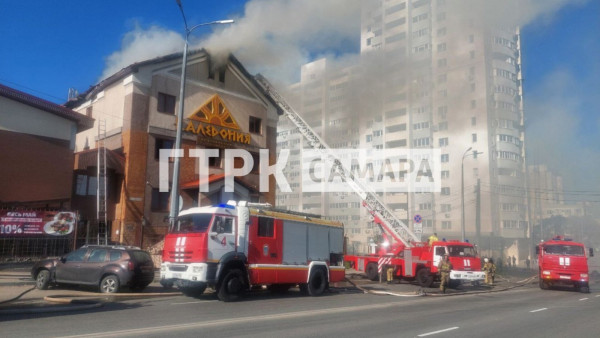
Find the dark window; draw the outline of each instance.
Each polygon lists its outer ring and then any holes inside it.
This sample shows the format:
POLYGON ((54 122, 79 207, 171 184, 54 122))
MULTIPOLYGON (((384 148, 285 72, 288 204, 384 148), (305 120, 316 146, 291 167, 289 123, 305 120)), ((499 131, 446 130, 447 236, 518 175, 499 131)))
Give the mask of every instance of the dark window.
POLYGON ((92 117, 93 107, 94 106, 88 106, 86 109, 86 116, 91 117, 92 117))
POLYGON ((160 212, 161 211, 168 211, 169 199, 170 195, 169 192, 160 192, 158 188, 153 188, 152 193, 151 210, 160 212))
POLYGON ((84 258, 87 251, 87 249, 83 249, 83 248, 70 253, 66 257, 66 262, 79 262, 83 261, 84 258))
POLYGON ((143 251, 130 251, 129 254, 133 257, 136 262, 141 263, 151 261, 152 259, 148 253, 143 251))
POLYGON ((253 167, 251 172, 254 173, 259 173, 260 163, 260 157, 258 153, 251 152, 251 155, 253 159, 253 167))
POLYGON ((261 237, 273 237, 274 235, 274 218, 258 217, 258 236, 261 237))
POLYGON ((257 134, 261 134, 262 125, 261 124, 261 119, 256 117, 250 116, 249 119, 249 132, 257 134))
POLYGON ((221 168, 222 162, 222 155, 223 151, 219 149, 219 156, 215 157, 209 157, 208 164, 209 162, 209 167, 220 168, 221 168))
POLYGON ((118 251, 111 251, 110 254, 110 258, 109 258, 111 262, 120 260, 122 256, 122 253, 118 251))
POLYGON ((82 196, 86 196, 87 194, 87 183, 88 179, 87 175, 77 175, 76 182, 76 195, 82 196))
POLYGON ((178 222, 179 227, 171 230, 172 233, 191 233, 200 232, 198 233, 206 232, 211 222, 213 214, 192 214, 179 217, 178 222))
POLYGON ((160 112, 170 114, 175 114, 175 101, 176 97, 175 96, 159 92, 158 95, 158 101, 157 108, 158 112, 160 112))
MULTIPOLYGON (((158 137, 155 141, 155 159, 160 159, 160 149, 173 149, 174 145, 174 141, 173 140, 165 139, 160 139, 158 137)), ((172 163, 173 159, 171 156, 169 159, 170 163, 171 161, 172 163)))
POLYGON ((91 253, 88 259, 88 262, 104 262, 106 257, 107 250, 103 249, 94 249, 91 253))
POLYGON ((215 232, 219 234, 224 233, 230 234, 233 233, 233 218, 228 217, 216 216, 215 216, 213 225, 212 232, 215 232))

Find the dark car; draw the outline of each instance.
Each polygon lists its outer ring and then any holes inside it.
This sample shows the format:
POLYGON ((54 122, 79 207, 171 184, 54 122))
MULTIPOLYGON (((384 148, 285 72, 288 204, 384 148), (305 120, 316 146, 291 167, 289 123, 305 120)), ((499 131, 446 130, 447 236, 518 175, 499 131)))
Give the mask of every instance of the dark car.
POLYGON ((30 272, 36 283, 36 287, 40 289, 47 289, 50 283, 59 283, 97 286, 102 293, 117 293, 124 285, 133 290, 142 290, 154 280, 154 265, 149 253, 138 248, 130 246, 96 245, 85 245, 80 248, 58 259, 48 259, 37 262, 30 272))

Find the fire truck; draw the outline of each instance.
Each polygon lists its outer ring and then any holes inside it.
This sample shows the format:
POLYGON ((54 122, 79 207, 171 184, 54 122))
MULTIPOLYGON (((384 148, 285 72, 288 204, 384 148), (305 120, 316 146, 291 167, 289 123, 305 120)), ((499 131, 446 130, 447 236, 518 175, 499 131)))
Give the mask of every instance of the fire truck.
POLYGON ((343 262, 343 227, 341 223, 325 220, 316 215, 279 210, 266 203, 230 202, 226 204, 186 209, 179 214, 176 224, 165 237, 161 268, 161 284, 166 287, 175 285, 188 295, 195 296, 201 295, 207 287, 213 287, 221 301, 234 301, 251 288, 264 285, 274 292, 282 292, 296 285, 313 297, 323 293, 330 283, 342 281, 345 277, 343 262))
MULTIPOLYGON (((548 289, 553 286, 567 285, 573 286, 584 293, 589 293, 589 283, 588 266, 586 252, 584 245, 563 236, 557 236, 548 241, 542 242, 536 246, 536 253, 538 257, 539 275, 539 285, 541 289, 548 289)), ((589 248, 589 257, 593 256, 593 249, 589 248)))
POLYGON ((255 78, 257 82, 270 96, 277 104, 286 116, 298 127, 298 131, 304 136, 310 146, 331 163, 338 176, 362 199, 362 204, 371 215, 374 222, 380 226, 384 235, 388 233, 395 242, 392 246, 380 251, 378 255, 358 256, 350 256, 346 255, 345 260, 351 264, 357 269, 366 273, 373 280, 383 262, 388 262, 395 267, 396 275, 407 279, 414 278, 423 286, 430 286, 437 277, 437 266, 443 254, 449 254, 450 260, 454 267, 450 275, 451 285, 455 285, 462 281, 470 281, 476 283, 484 280, 485 275, 481 270, 481 263, 472 244, 457 241, 443 242, 436 242, 431 246, 423 242, 380 200, 378 196, 356 178, 350 169, 345 167, 336 155, 300 115, 295 112, 264 77, 259 74, 255 78))

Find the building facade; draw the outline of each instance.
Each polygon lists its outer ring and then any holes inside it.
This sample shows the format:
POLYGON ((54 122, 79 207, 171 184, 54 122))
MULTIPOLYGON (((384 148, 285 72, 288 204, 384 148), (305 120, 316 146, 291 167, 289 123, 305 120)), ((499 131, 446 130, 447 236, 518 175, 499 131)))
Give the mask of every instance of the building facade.
MULTIPOLYGON (((421 216, 424 238, 435 231, 440 238, 461 238, 463 209, 466 238, 483 249, 499 253, 512 243, 528 237, 529 230, 526 193, 517 194, 513 191, 526 191, 520 45, 519 27, 490 26, 475 8, 470 14, 455 1, 425 0, 384 0, 364 2, 361 19, 360 60, 356 65, 333 69, 327 60, 319 60, 302 67, 301 81, 290 88, 293 104, 333 148, 370 148, 379 149, 438 148, 441 152, 441 191, 437 193, 382 193, 382 200, 411 228, 415 214, 421 216)), ((319 197, 295 192, 280 195, 277 202, 290 207, 324 214, 345 222, 350 247, 365 253, 379 234, 362 209, 356 196, 326 194, 319 197)), ((281 121, 278 145, 292 149, 295 144, 303 144, 301 138, 290 140, 289 123, 281 121)), ((290 171, 289 176, 299 175, 290 171)))
MULTIPOLYGON (((107 150, 107 207, 111 241, 146 247, 162 239, 167 230, 170 193, 160 189, 160 149, 173 149, 176 133, 176 113, 179 108, 181 65, 182 54, 174 54, 130 65, 99 83, 70 103, 73 109, 97 119, 94 128, 77 135, 76 150, 77 174, 75 192, 82 209, 88 210, 86 217, 93 222, 97 218, 95 205, 97 197, 90 187, 98 184, 95 156, 99 139, 107 150)), ((185 90, 182 147, 185 151, 181 163, 179 191, 184 208, 202 205, 223 203, 230 199, 275 203, 274 181, 271 176, 269 191, 261 194, 259 187, 258 155, 261 149, 269 149, 272 164, 275 158, 276 128, 278 111, 270 100, 255 83, 253 78, 233 56, 217 59, 202 50, 189 53, 185 90), (249 175, 234 178, 234 192, 226 192, 224 170, 226 149, 247 150, 255 162, 249 175), (198 157, 189 154, 192 149, 217 149, 220 156, 209 159, 209 191, 201 193, 198 157)), ((170 190, 173 165, 170 159, 168 177, 170 190)), ((234 167, 238 168, 244 161, 240 158, 233 158, 234 167)))

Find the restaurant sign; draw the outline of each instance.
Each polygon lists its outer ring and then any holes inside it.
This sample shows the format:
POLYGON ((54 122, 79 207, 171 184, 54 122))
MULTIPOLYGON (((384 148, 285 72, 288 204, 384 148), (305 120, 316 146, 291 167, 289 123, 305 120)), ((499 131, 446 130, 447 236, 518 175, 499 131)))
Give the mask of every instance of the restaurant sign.
POLYGON ((0 237, 14 237, 43 236, 63 236, 71 234, 74 230, 77 217, 74 212, 54 211, 11 210, 0 210, 0 237))

